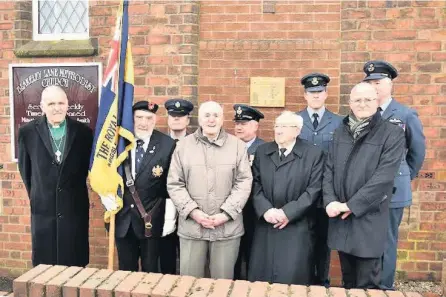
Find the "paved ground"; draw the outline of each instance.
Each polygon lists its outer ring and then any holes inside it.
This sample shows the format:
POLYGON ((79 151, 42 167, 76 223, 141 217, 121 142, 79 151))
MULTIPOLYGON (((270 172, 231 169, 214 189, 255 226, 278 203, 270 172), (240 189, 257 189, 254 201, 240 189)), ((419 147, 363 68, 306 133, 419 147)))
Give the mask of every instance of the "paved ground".
POLYGON ((405 281, 407 282, 397 281, 395 283, 395 288, 400 291, 409 292, 417 292, 421 293, 428 292, 437 294, 442 297, 442 291, 441 284, 439 283, 429 282, 405 281))

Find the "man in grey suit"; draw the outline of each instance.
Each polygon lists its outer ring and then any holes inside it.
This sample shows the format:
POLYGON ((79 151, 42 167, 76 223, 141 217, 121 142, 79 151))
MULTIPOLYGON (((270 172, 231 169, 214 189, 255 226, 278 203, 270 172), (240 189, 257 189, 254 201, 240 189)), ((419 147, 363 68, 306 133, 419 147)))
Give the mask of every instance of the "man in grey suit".
POLYGON ((397 71, 389 62, 378 60, 366 62, 363 68, 366 75, 364 80, 372 85, 377 92, 382 119, 401 126, 405 130, 406 149, 394 182, 394 187, 395 191, 391 200, 390 207, 389 227, 387 237, 387 245, 384 253, 381 282, 382 289, 392 290, 396 268, 398 233, 398 229, 402 219, 404 208, 412 204, 411 182, 417 175, 424 161, 426 148, 425 145, 425 137, 423 133, 423 128, 416 111, 396 101, 392 96, 393 81, 398 75, 397 71))
MULTIPOLYGON (((234 121, 235 123, 235 136, 242 140, 246 143, 247 147, 250 164, 252 165, 257 147, 265 141, 257 137, 257 133, 260 119, 264 119, 264 115, 261 112, 250 106, 242 104, 235 104, 233 107, 235 111, 234 121)), ((252 203, 252 197, 250 197, 243 210, 243 214, 245 233, 241 240, 238 258, 234 268, 234 279, 247 279, 247 274, 249 267, 250 252, 253 239, 255 223, 256 219, 252 203), (246 262, 246 272, 243 274, 242 262, 246 262)))
MULTIPOLYGON (((331 80, 327 75, 319 73, 310 73, 301 78, 301 83, 304 87, 304 97, 307 102, 307 107, 298 113, 303 119, 303 126, 299 138, 306 140, 312 145, 316 146, 322 149, 326 155, 329 146, 333 139, 334 130, 342 123, 342 117, 329 111, 325 106, 325 102, 328 96, 327 85, 331 80)), ((316 209, 314 209, 316 238, 314 258, 315 273, 313 281, 313 285, 319 285, 328 287, 330 284, 329 276, 330 260, 330 250, 327 245, 328 217, 322 203, 322 196, 316 204, 316 209)))

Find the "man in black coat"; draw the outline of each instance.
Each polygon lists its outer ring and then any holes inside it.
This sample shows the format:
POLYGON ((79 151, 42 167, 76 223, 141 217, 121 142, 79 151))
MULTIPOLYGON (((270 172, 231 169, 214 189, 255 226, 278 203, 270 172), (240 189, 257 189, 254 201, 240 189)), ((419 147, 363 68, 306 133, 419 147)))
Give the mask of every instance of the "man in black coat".
POLYGON ((381 119, 381 115, 378 109, 377 93, 373 87, 366 83, 360 83, 353 88, 350 95, 350 114, 343 120, 343 124, 335 130, 333 144, 329 151, 324 173, 323 188, 324 205, 329 218, 329 227, 328 244, 330 248, 339 252, 344 287, 348 289, 353 288, 379 288, 381 268, 381 259, 386 244, 389 210, 389 203, 394 189, 393 184, 394 177, 398 169, 405 146, 404 131, 401 127, 388 121, 381 119))
POLYGON ((166 180, 172 154, 176 143, 168 136, 154 129, 156 122, 156 113, 159 105, 146 101, 140 101, 133 105, 134 128, 137 139, 137 147, 132 149, 126 162, 131 169, 131 175, 142 205, 147 213, 151 212, 151 237, 145 237, 145 225, 137 206, 136 202, 127 186, 129 180, 125 178, 124 200, 123 207, 116 215, 116 243, 118 254, 120 270, 139 271, 138 261, 141 257, 142 272, 158 272, 158 263, 160 252, 160 246, 164 223, 165 201, 168 197, 166 186, 166 180))
MULTIPOLYGON (((246 143, 251 167, 253 162, 257 148, 266 141, 257 136, 257 133, 260 119, 264 119, 264 115, 256 109, 250 106, 243 104, 235 104, 233 108, 235 112, 234 118, 235 126, 235 136, 242 140, 246 143)), ((243 220, 245 232, 241 239, 238 257, 234 269, 234 279, 247 279, 247 275, 249 270, 249 266, 250 254, 254 233, 255 224, 257 220, 254 211, 252 203, 252 194, 243 208, 243 220), (242 262, 246 263, 246 268, 243 272, 242 266, 242 262)))
POLYGON ((252 168, 253 174, 253 205, 257 218, 252 246, 248 277, 248 281, 262 281, 288 284, 311 285, 314 273, 313 256, 314 251, 315 235, 313 210, 321 192, 324 157, 322 150, 297 137, 303 125, 302 117, 290 111, 285 111, 276 120, 274 129, 275 141, 262 144, 257 149, 252 168))
POLYGON ((77 121, 67 117, 68 99, 63 89, 57 86, 50 86, 43 90, 41 98, 41 108, 44 115, 26 124, 20 128, 18 137, 19 149, 18 163, 21 176, 25 185, 30 200, 31 214, 32 258, 33 267, 40 264, 76 266, 86 266, 89 262, 89 201, 86 181, 88 173, 90 155, 93 139, 93 134, 90 128, 77 121))

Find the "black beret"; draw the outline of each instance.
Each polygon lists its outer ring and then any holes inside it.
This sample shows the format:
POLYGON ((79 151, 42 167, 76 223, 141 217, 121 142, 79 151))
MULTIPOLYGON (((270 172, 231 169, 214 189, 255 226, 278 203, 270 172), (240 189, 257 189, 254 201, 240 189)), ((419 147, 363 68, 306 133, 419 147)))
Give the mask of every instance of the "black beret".
POLYGON ((154 113, 156 113, 159 107, 156 103, 143 100, 138 102, 133 105, 132 110, 133 112, 137 110, 145 110, 154 113))

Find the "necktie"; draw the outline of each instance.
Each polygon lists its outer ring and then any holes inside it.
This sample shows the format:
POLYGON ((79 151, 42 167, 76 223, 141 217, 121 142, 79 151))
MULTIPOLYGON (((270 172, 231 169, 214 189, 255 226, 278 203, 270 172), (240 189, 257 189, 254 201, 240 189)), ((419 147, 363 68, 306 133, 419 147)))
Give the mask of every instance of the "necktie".
POLYGON ((144 156, 145 151, 143 145, 144 145, 144 141, 139 139, 138 141, 137 139, 137 145, 135 153, 135 173, 138 173, 144 156))
POLYGON ((380 107, 378 107, 378 110, 381 114, 382 116, 383 111, 384 110, 380 107))
POLYGON ((316 113, 313 113, 313 119, 314 117, 313 125, 314 129, 316 129, 319 123, 318 120, 318 116, 320 116, 316 113))
POLYGON ((280 161, 284 161, 283 160, 286 156, 284 154, 286 150, 286 148, 281 148, 280 151, 280 161))

